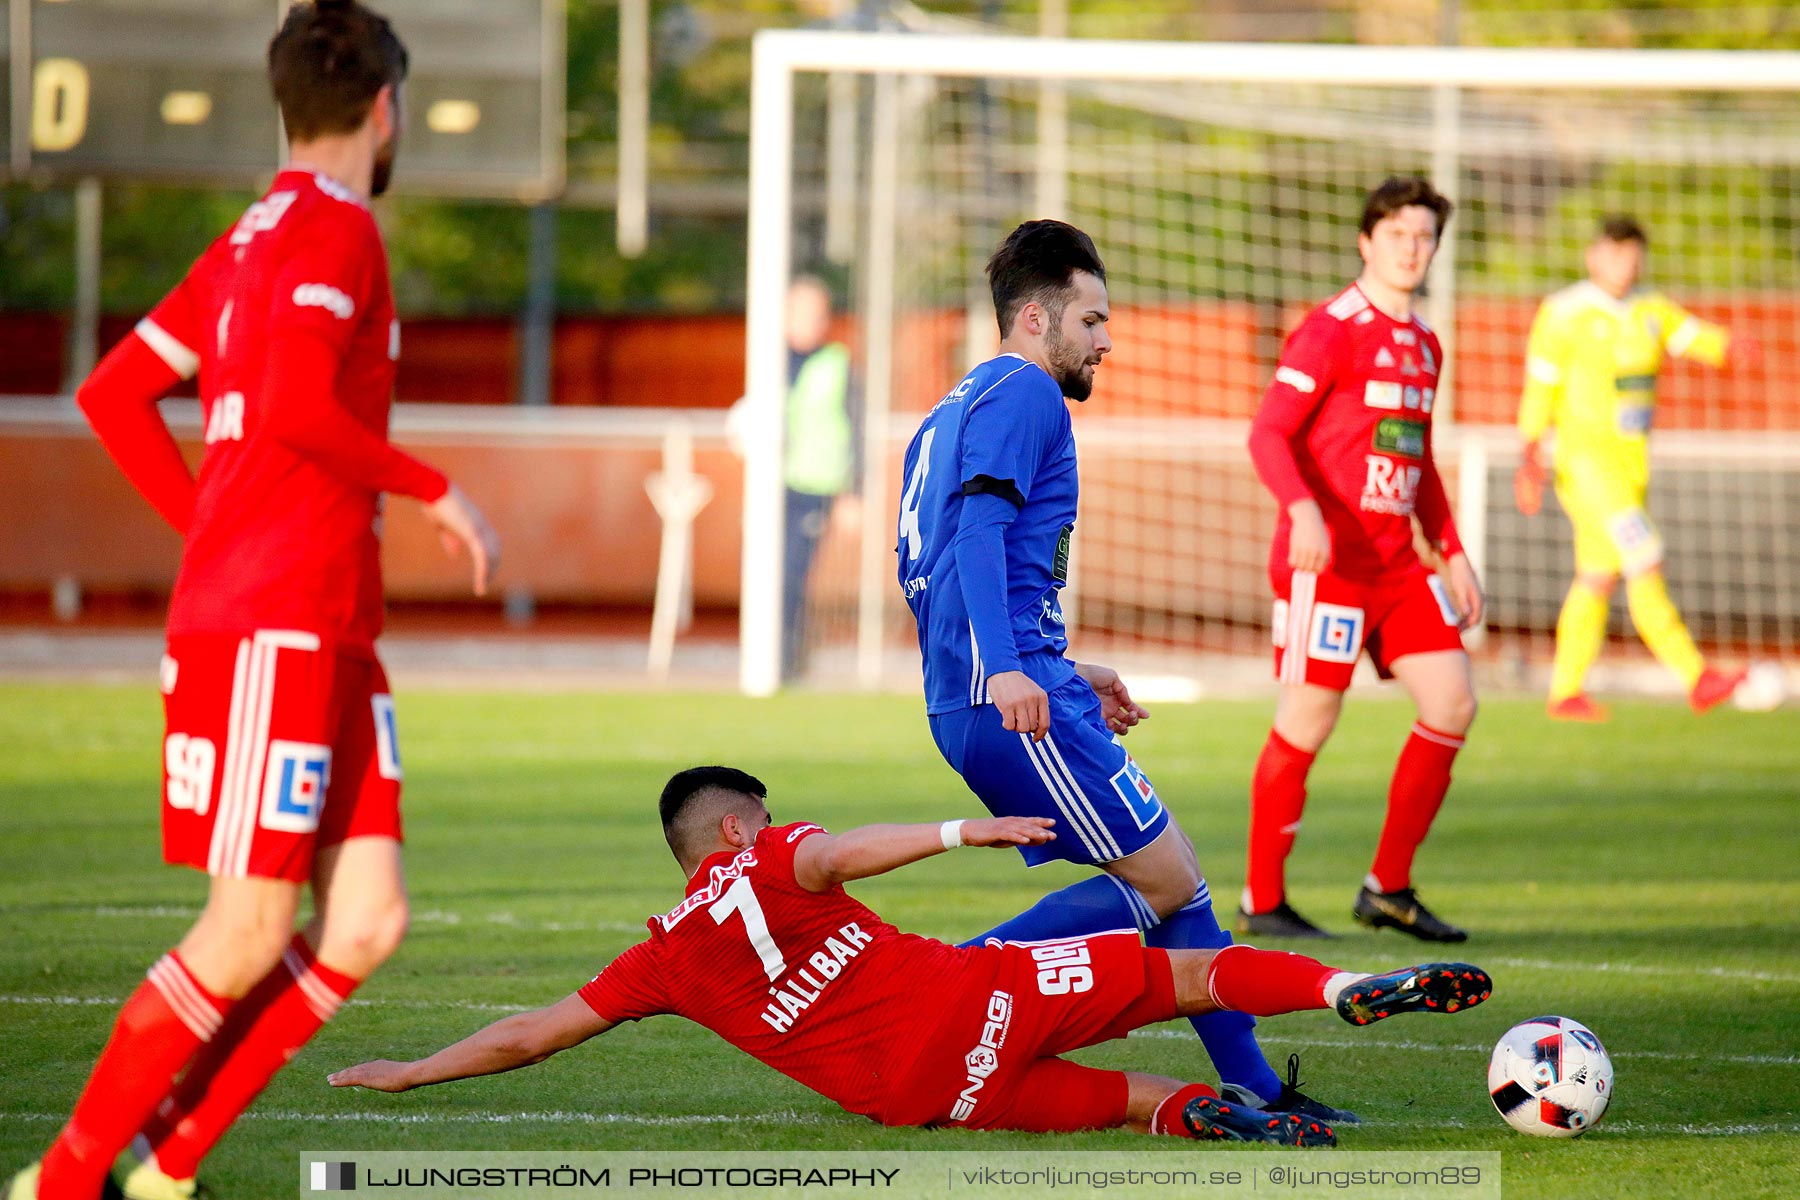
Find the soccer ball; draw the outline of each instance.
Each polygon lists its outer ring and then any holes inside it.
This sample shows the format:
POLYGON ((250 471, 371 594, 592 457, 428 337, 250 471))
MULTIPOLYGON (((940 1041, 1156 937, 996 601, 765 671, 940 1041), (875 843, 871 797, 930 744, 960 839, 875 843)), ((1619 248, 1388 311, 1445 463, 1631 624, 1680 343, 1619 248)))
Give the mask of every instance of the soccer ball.
POLYGON ((1614 1073, 1610 1058, 1598 1038, 1584 1025, 1563 1016, 1541 1016, 1521 1023, 1506 1032, 1492 1051, 1488 1072, 1488 1092, 1498 1112, 1514 1129, 1532 1136, 1577 1137, 1600 1122, 1612 1098, 1614 1073))
POLYGON ((1751 664, 1746 677, 1732 693, 1733 705, 1742 711, 1765 712, 1776 710, 1785 702, 1787 690, 1785 673, 1779 663, 1764 661, 1751 664))

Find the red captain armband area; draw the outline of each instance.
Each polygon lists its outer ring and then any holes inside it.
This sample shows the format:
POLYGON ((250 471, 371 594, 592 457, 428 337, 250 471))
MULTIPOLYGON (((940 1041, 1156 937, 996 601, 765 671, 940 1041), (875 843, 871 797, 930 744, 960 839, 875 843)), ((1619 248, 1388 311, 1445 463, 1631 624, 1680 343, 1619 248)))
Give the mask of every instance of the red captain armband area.
POLYGON ((371 430, 333 398, 333 386, 340 355, 324 336, 304 329, 288 328, 272 339, 268 352, 264 389, 265 427, 271 437, 349 482, 376 491, 411 496, 430 504, 448 492, 449 481, 442 473, 391 445, 385 437, 371 430))
POLYGON ((108 353, 77 391, 76 401, 107 452, 125 476, 166 521, 179 532, 185 533, 194 507, 196 485, 177 444, 159 413, 158 401, 183 377, 135 331, 108 353))

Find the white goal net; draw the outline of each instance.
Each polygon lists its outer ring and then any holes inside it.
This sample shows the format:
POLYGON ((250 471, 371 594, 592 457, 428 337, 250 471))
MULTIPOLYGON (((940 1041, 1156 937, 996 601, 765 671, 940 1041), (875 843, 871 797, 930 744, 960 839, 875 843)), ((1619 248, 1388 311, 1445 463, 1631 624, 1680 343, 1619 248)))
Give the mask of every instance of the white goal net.
POLYGON ((1212 656, 1264 661, 1268 644, 1267 546, 1274 511, 1243 450, 1248 424, 1287 331, 1358 273, 1354 231, 1365 193, 1389 173, 1425 173, 1459 205, 1430 282, 1424 313, 1445 340, 1449 372, 1438 412, 1437 454, 1492 601, 1478 652, 1525 683, 1541 670, 1572 565, 1567 524, 1554 506, 1530 521, 1513 511, 1510 484, 1527 331, 1539 299, 1581 277, 1582 251, 1603 214, 1631 213, 1651 234, 1650 282, 1692 311, 1761 341, 1760 365, 1723 371, 1675 361, 1663 372, 1656 418, 1651 509, 1667 540, 1670 587, 1698 640, 1729 655, 1794 658, 1800 636, 1800 166, 1800 55, 1693 52, 1520 51, 1045 41, 1006 37, 779 32, 757 39, 752 174, 743 685, 770 691, 781 677, 783 293, 793 272, 821 271, 836 284, 859 380, 863 510, 830 522, 807 575, 806 670, 862 683, 903 682, 917 672, 910 623, 895 586, 892 554, 899 454, 922 413, 996 344, 982 266, 996 242, 1021 219, 1058 215, 1091 233, 1107 265, 1115 349, 1075 422, 1083 486, 1072 591, 1073 644, 1180 675, 1213 671, 1212 656))

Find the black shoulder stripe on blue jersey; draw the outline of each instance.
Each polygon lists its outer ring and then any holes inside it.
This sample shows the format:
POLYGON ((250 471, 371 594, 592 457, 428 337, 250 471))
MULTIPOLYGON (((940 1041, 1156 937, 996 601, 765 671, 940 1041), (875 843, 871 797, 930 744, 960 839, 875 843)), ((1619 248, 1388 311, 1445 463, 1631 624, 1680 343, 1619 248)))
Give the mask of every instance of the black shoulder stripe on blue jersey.
POLYGON ((996 479, 990 475, 978 474, 963 484, 962 493, 965 497, 978 494, 991 494, 1006 500, 1021 510, 1026 500, 1012 479, 996 479))

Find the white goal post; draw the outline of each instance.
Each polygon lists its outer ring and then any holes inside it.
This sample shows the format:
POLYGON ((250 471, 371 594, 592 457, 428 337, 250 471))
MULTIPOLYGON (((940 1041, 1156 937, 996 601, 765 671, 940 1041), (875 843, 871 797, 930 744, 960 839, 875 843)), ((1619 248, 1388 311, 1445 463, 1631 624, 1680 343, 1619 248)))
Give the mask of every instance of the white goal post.
MULTIPOLYGON (((1157 661, 1191 649, 1262 655, 1267 602, 1259 576, 1269 511, 1246 472, 1241 438, 1285 325, 1350 279, 1359 198, 1386 173, 1425 172, 1457 203, 1425 305, 1450 359, 1436 442, 1503 621, 1540 637, 1566 582, 1555 516, 1521 527, 1488 496, 1516 459, 1501 399, 1523 365, 1518 313, 1579 274, 1581 241, 1602 211, 1633 210, 1650 229, 1658 279, 1677 301, 1756 334, 1765 348, 1764 391, 1800 381, 1800 342, 1791 265, 1800 163, 1800 53, 1494 49, 1125 42, 920 33, 765 31, 755 37, 751 119, 740 687, 765 696, 782 684, 784 297, 791 275, 811 266, 799 243, 855 247, 848 276, 863 385, 861 527, 813 587, 837 598, 823 622, 848 675, 867 687, 896 678, 905 618, 893 579, 894 457, 922 411, 992 345, 980 263, 1005 229, 1032 216, 1062 216, 1093 232, 1108 266, 1119 344, 1076 428, 1085 474, 1077 580, 1083 638, 1119 636, 1157 661), (960 330, 949 357, 932 358, 913 335, 928 325, 960 330), (839 202, 829 239, 799 235, 853 187, 852 238, 839 202), (1121 531, 1125 515, 1155 509, 1140 536, 1121 531), (1110 593, 1089 583, 1124 573, 1128 581, 1110 593), (1218 594, 1195 607, 1184 592, 1218 594), (1215 346, 1238 338, 1229 362, 1215 346), (853 128, 855 161, 842 161, 853 128)), ((1696 375, 1677 388, 1676 429, 1654 444, 1671 481, 1669 534, 1690 522, 1737 575, 1698 583, 1719 615, 1695 631, 1731 645, 1791 656, 1800 637, 1800 547, 1783 534, 1785 497, 1800 499, 1800 417, 1791 400, 1747 403, 1747 384, 1696 375), (1772 527, 1745 539, 1730 524, 1741 509, 1772 527)))

